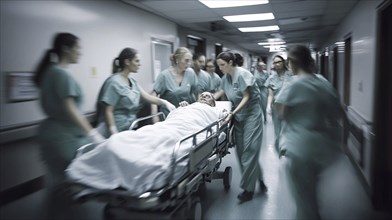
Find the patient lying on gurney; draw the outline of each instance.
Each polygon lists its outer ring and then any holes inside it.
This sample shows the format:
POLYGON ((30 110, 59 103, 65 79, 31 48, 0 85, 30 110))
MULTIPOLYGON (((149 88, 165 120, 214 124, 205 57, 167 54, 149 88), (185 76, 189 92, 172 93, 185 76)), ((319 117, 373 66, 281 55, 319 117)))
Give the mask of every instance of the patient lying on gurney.
MULTIPOLYGON (((223 117, 222 112, 215 108, 215 102, 211 93, 202 93, 199 97, 198 102, 188 105, 184 102, 180 104, 180 107, 170 113, 165 121, 150 125, 145 126, 135 131, 132 130, 124 131, 112 136, 105 142, 99 145, 94 149, 74 159, 66 171, 67 176, 71 181, 84 184, 94 188, 103 189, 115 189, 119 187, 125 188, 132 195, 138 195, 149 190, 158 189, 166 185, 167 177, 170 170, 170 163, 173 151, 177 141, 186 136, 196 132, 204 128, 223 117)), ((184 169, 175 171, 174 177, 178 177, 184 173, 186 163, 182 164, 184 169)), ((181 146, 180 156, 191 147, 186 147, 181 146)))

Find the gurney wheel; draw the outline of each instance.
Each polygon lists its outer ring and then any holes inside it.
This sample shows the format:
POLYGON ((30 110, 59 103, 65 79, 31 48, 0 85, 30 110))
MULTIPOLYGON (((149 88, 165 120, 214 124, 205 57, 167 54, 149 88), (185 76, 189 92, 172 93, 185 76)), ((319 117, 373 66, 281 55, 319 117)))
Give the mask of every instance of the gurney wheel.
POLYGON ((223 175, 223 182, 224 188, 225 190, 229 190, 231 185, 232 173, 232 169, 229 165, 229 167, 226 167, 224 172, 223 175))
POLYGON ((200 199, 199 197, 195 197, 192 201, 189 208, 188 217, 187 219, 192 220, 201 220, 202 218, 202 208, 201 204, 200 199))

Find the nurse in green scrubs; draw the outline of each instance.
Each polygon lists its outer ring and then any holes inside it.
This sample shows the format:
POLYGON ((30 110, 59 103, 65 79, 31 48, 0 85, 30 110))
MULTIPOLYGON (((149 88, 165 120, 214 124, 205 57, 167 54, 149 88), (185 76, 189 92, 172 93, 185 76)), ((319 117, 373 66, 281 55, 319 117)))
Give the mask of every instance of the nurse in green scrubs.
POLYGON ((195 53, 197 54, 193 55, 193 65, 192 67, 194 71, 196 74, 198 81, 197 98, 198 96, 198 95, 204 92, 210 92, 210 90, 212 82, 210 75, 205 71, 203 69, 205 66, 205 61, 206 63, 205 57, 204 55, 200 53, 195 53))
POLYGON ((234 138, 242 175, 240 186, 244 191, 238 195, 238 199, 242 202, 252 200, 256 185, 256 181, 260 183, 260 190, 265 191, 266 187, 263 181, 261 168, 259 162, 259 154, 262 143, 263 129, 263 115, 260 102, 260 93, 254 77, 248 70, 238 66, 237 60, 242 60, 237 58, 235 54, 231 52, 222 52, 217 57, 216 61, 221 71, 225 74, 222 79, 222 89, 213 95, 218 98, 225 94, 229 100, 233 105, 233 110, 229 114, 225 121, 232 120, 234 125, 234 138))
MULTIPOLYGON (((188 49, 184 47, 179 47, 170 58, 172 62, 172 66, 162 71, 158 76, 154 86, 154 91, 157 96, 170 102, 176 107, 178 107, 181 101, 186 101, 191 104, 196 101, 197 93, 197 83, 198 81, 195 73, 190 66, 192 62, 192 53, 188 49)), ((169 110, 164 106, 159 106, 162 108, 158 109, 163 112, 167 117, 169 110)))
POLYGON ((113 75, 108 78, 104 83, 98 96, 98 130, 106 137, 107 137, 120 131, 128 130, 142 107, 144 101, 151 104, 162 105, 171 112, 176 107, 164 99, 160 99, 145 92, 142 87, 138 84, 136 80, 130 77, 130 73, 136 73, 140 66, 140 61, 139 56, 136 50, 131 48, 126 48, 121 51, 118 57, 113 60, 113 75))
POLYGON ((58 33, 55 37, 53 44, 53 48, 47 51, 37 67, 34 80, 36 85, 40 88, 40 104, 47 117, 40 125, 37 139, 41 147, 41 154, 47 168, 46 179, 49 194, 51 197, 49 210, 53 213, 62 205, 57 203, 60 196, 56 196, 61 188, 61 184, 65 179, 64 171, 74 157, 78 148, 85 144, 90 142, 99 143, 105 139, 93 128, 85 117, 81 114, 81 107, 83 100, 83 95, 81 87, 69 73, 68 65, 77 63, 80 55, 80 50, 79 41, 77 37, 69 33, 58 33))
POLYGON ((261 101, 262 109, 264 117, 264 123, 266 123, 267 119, 266 109, 267 105, 268 89, 265 85, 265 83, 269 77, 269 75, 266 71, 266 65, 263 61, 259 61, 257 64, 256 69, 254 72, 254 77, 256 78, 256 82, 259 88, 261 97, 261 101))
POLYGON ((276 98, 284 85, 289 83, 293 74, 289 71, 288 71, 286 63, 284 58, 280 55, 276 55, 273 59, 273 64, 276 71, 270 75, 265 84, 268 89, 267 109, 267 113, 271 115, 274 126, 275 142, 275 149, 279 152, 279 137, 281 129, 281 119, 279 118, 275 108, 274 107, 274 103, 276 98))
POLYGON ((221 79, 217 73, 215 73, 215 61, 212 59, 207 59, 206 64, 206 70, 209 75, 210 75, 212 83, 211 82, 211 86, 209 90, 212 93, 214 93, 220 90, 221 88, 221 79))
POLYGON ((335 128, 330 124, 336 124, 339 119, 344 115, 344 111, 341 107, 336 91, 328 81, 319 77, 314 74, 315 63, 308 48, 302 45, 290 48, 288 55, 289 67, 295 75, 291 83, 283 88, 275 101, 276 108, 278 113, 285 123, 282 126, 280 141, 280 154, 282 163, 287 168, 289 188, 297 206, 295 219, 320 219, 317 194, 319 185, 318 179, 325 169, 335 163, 340 158, 344 157, 335 134, 335 128))

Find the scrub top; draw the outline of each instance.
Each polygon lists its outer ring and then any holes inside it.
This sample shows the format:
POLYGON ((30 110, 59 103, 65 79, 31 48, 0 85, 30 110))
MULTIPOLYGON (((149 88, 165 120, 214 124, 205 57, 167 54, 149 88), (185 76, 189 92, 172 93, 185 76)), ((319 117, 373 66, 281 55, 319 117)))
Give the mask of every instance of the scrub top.
MULTIPOLYGON (((160 73, 158 76, 154 86, 154 91, 161 96, 159 97, 166 100, 178 108, 180 101, 186 101, 191 104, 196 101, 195 97, 194 95, 197 89, 197 83, 198 81, 196 75, 193 70, 194 69, 188 68, 186 69, 184 75, 182 82, 178 84, 172 71, 172 67, 169 67, 160 73)), ((160 106, 160 110, 167 116, 170 111, 163 106, 160 106)))
POLYGON ((75 155, 78 148, 90 142, 85 133, 69 116, 64 106, 64 100, 69 97, 73 97, 76 105, 80 112, 83 99, 83 94, 79 85, 70 74, 68 74, 67 70, 57 65, 53 65, 48 67, 44 74, 40 89, 40 103, 43 110, 48 117, 40 125, 38 135, 38 140, 41 146, 41 155, 47 165, 50 174, 55 182, 64 178, 64 171, 75 155))
POLYGON ((261 115, 260 94, 258 87, 253 76, 250 72, 245 69, 241 67, 234 67, 234 72, 232 76, 225 74, 222 79, 222 87, 229 101, 231 101, 233 105, 233 109, 235 109, 241 101, 243 97, 243 92, 250 86, 250 99, 246 105, 238 112, 235 115, 235 119, 239 121, 243 121, 249 114, 255 114, 255 110, 256 112, 261 115))
POLYGON ((212 93, 214 93, 220 90, 221 88, 221 81, 222 81, 218 74, 216 73, 212 73, 214 74, 209 74, 209 75, 211 78, 211 86, 209 90, 212 93))
POLYGON ((330 83, 320 78, 313 74, 307 75, 299 75, 293 78, 293 80, 288 86, 283 88, 279 96, 275 102, 291 107, 285 118, 285 122, 282 127, 280 139, 280 148, 285 149, 299 158, 319 164, 324 162, 328 159, 328 155, 332 155, 333 151, 339 150, 336 138, 330 138, 333 132, 327 122, 332 119, 338 119, 341 113, 340 106, 337 94, 330 83))
POLYGON ((265 72, 260 72, 256 70, 254 74, 255 79, 261 93, 262 93, 263 97, 267 94, 266 93, 268 94, 268 92, 267 88, 265 84, 268 78, 269 78, 269 74, 265 72))
POLYGON ((292 75, 289 71, 285 71, 283 80, 281 80, 278 74, 278 73, 275 72, 271 75, 269 77, 265 83, 265 85, 267 88, 271 88, 273 91, 274 98, 276 98, 282 88, 284 84, 284 82, 289 82, 291 79, 292 75))
MULTIPOLYGON (((113 107, 113 114, 116 125, 118 130, 121 131, 128 130, 133 121, 137 118, 137 114, 138 114, 142 107, 140 89, 137 82, 133 78, 129 77, 127 83, 124 79, 121 73, 116 73, 108 78, 105 82, 101 91, 98 98, 98 103, 109 105, 113 107)), ((103 109, 104 105, 100 105, 100 108, 102 108, 98 117, 99 122, 104 122, 104 111, 103 109)))
POLYGON ((197 94, 200 94, 206 91, 210 91, 211 85, 211 81, 212 81, 210 76, 207 71, 201 70, 197 73, 195 71, 197 78, 198 82, 196 83, 198 84, 197 89, 197 94))

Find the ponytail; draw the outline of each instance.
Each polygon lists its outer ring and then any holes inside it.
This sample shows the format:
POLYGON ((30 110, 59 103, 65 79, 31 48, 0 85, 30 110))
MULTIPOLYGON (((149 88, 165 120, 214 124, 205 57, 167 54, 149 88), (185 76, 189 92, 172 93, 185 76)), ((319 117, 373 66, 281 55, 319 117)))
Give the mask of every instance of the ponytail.
POLYGON ((64 47, 68 47, 70 48, 76 45, 78 39, 75 35, 68 33, 59 33, 55 36, 52 49, 46 51, 43 57, 39 63, 36 69, 34 78, 34 82, 38 88, 39 87, 40 87, 42 81, 45 76, 45 72, 47 68, 51 65, 56 63, 59 62, 62 57, 63 46, 64 47))
POLYGON ((54 51, 53 49, 50 49, 46 51, 43 57, 38 65, 36 69, 34 78, 34 82, 37 87, 40 87, 42 79, 44 78, 45 71, 50 65, 54 63, 53 61, 54 51))

